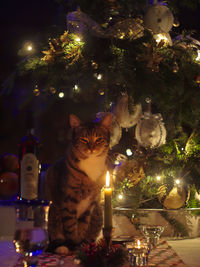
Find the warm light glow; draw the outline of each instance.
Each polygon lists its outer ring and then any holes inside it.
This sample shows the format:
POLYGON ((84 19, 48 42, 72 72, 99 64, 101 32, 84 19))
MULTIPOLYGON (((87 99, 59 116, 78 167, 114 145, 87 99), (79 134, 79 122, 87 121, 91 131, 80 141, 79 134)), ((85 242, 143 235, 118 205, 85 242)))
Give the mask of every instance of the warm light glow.
POLYGON ((140 240, 137 240, 137 248, 140 248, 141 243, 140 240))
POLYGON ((133 154, 130 148, 129 147, 126 151, 127 156, 131 156, 133 154))
POLYGON ((101 80, 102 78, 102 74, 98 74, 97 77, 98 80, 101 80))
POLYGON ((122 200, 123 199, 123 195, 121 194, 119 194, 118 197, 118 199, 122 200))
POLYGON ((180 180, 178 179, 176 179, 175 182, 176 184, 180 184, 180 180))
POLYGON ((28 45, 27 48, 28 51, 31 51, 33 49, 32 45, 28 45))
POLYGON ((74 89, 76 92, 79 88, 77 84, 74 85, 74 89))
POLYGON ((165 44, 168 44, 169 43, 169 39, 167 38, 168 37, 163 34, 157 34, 155 35, 154 35, 156 42, 159 43, 162 41, 164 41, 165 44))
POLYGON ((64 93, 62 92, 61 92, 58 94, 59 98, 63 98, 64 97, 64 93))
POLYGON ((117 160, 115 160, 114 164, 117 165, 119 165, 121 163, 117 160))
POLYGON ((160 181, 162 179, 160 178, 162 177, 158 176, 156 177, 157 181, 160 181))
POLYGON ((200 50, 197 51, 198 54, 196 58, 196 61, 200 61, 200 50))
POLYGON ((80 37, 77 37, 75 40, 78 42, 82 41, 81 40, 80 37))
POLYGON ((106 187, 110 187, 110 176, 109 171, 107 171, 106 176, 106 187))

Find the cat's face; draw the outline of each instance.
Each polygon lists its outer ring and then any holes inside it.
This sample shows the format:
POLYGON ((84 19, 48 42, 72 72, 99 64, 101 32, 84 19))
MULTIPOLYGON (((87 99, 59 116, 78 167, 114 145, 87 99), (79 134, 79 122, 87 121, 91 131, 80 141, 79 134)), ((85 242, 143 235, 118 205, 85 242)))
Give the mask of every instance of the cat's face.
POLYGON ((113 118, 108 116, 103 118, 100 122, 96 123, 94 123, 82 124, 79 119, 75 116, 71 114, 70 121, 71 126, 73 129, 73 139, 72 141, 75 148, 77 152, 79 152, 85 156, 87 157, 93 155, 100 156, 108 152, 109 148, 110 134, 110 126, 113 118))

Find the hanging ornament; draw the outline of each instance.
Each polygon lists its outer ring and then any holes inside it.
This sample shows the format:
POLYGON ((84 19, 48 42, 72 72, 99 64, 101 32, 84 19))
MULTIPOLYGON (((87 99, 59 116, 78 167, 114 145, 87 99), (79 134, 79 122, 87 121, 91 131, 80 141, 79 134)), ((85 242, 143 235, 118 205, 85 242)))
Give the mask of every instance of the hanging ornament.
POLYGON ((50 89, 49 89, 52 94, 55 94, 56 93, 56 89, 54 87, 50 87, 50 89))
POLYGON ((167 187, 167 185, 163 185, 159 187, 158 192, 158 199, 161 204, 167 209, 178 209, 184 206, 189 198, 190 193, 188 189, 188 188, 181 186, 175 186, 169 191, 167 187))
POLYGON ((77 32, 81 33, 85 32, 89 32, 93 35, 102 38, 108 38, 127 39, 131 39, 131 40, 139 38, 143 36, 144 28, 142 25, 142 21, 137 19, 132 18, 122 19, 121 21, 117 21, 114 25, 104 28, 99 24, 92 19, 85 13, 78 9, 77 11, 71 12, 67 14, 67 29, 71 32, 75 33, 77 32))
POLYGON ((36 84, 34 89, 33 92, 35 96, 39 96, 40 94, 40 92, 37 84, 36 84))
MULTIPOLYGON (((151 30, 154 34, 163 33, 168 33, 171 29, 173 25, 174 21, 174 18, 172 13, 169 8, 161 3, 155 3, 154 5, 149 7, 144 17, 144 22, 145 26, 151 30)), ((156 2, 158 1, 153 1, 156 2)))
POLYGON ((137 141, 142 147, 149 148, 156 148, 166 143, 166 131, 165 127, 163 123, 161 114, 152 114, 151 111, 151 99, 147 97, 146 101, 147 105, 147 112, 145 112, 139 121, 136 126, 135 133, 135 137, 137 141))
POLYGON ((179 71, 179 67, 176 61, 173 63, 173 72, 176 73, 179 71))
POLYGON ((176 19, 174 19, 173 26, 175 27, 179 27, 180 26, 180 22, 176 19))
MULTIPOLYGON (((122 130, 115 116, 111 113, 109 114, 112 114, 112 121, 110 131, 110 145, 109 143, 110 148, 111 148, 119 143, 120 140, 122 135, 122 130)), ((105 112, 99 112, 96 114, 96 118, 99 119, 103 118, 107 113, 105 112)))
POLYGON ((143 168, 143 164, 137 159, 132 159, 130 160, 125 160, 120 164, 114 168, 115 180, 115 182, 120 182, 124 180, 124 179, 128 179, 130 181, 133 186, 137 185, 139 181, 145 177, 145 174, 143 168))
POLYGON ((135 125, 136 125, 142 114, 142 109, 141 104, 138 104, 134 105, 133 103, 133 99, 126 93, 124 93, 117 103, 114 109, 113 113, 114 113, 121 127, 125 128, 129 128, 134 126, 135 125))

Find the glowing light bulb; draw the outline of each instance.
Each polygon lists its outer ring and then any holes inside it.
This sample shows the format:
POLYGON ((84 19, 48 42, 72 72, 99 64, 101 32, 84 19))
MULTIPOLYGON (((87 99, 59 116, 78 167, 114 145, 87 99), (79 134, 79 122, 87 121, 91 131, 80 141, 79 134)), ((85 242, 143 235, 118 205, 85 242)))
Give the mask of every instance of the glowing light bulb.
POLYGON ((117 165, 120 163, 118 160, 115 160, 114 164, 117 165))
POLYGON ((121 194, 119 194, 118 197, 119 200, 122 200, 123 199, 123 195, 121 194))
POLYGON ((129 147, 126 151, 127 156, 131 156, 133 154, 130 148, 129 147))
POLYGON ((197 51, 198 54, 196 58, 196 61, 200 61, 200 50, 197 51))
POLYGON ((180 179, 176 179, 175 182, 177 185, 180 184, 180 179))
POLYGON ((28 45, 27 48, 28 51, 31 51, 33 49, 32 45, 28 45))
POLYGON ((80 37, 77 37, 75 40, 78 42, 82 41, 81 40, 80 37))
POLYGON ((63 98, 64 96, 64 92, 61 92, 58 94, 59 98, 63 98))
POLYGON ((158 176, 156 177, 157 181, 160 181, 162 179, 160 178, 162 177, 158 176))
POLYGON ((165 34, 155 34, 154 36, 157 43, 161 43, 159 42, 164 41, 165 44, 168 44, 169 42, 169 40, 165 34))
POLYGON ((102 74, 98 74, 97 77, 98 80, 101 80, 102 78, 102 74))
POLYGON ((79 89, 78 85, 75 84, 74 86, 74 90, 77 91, 79 89))

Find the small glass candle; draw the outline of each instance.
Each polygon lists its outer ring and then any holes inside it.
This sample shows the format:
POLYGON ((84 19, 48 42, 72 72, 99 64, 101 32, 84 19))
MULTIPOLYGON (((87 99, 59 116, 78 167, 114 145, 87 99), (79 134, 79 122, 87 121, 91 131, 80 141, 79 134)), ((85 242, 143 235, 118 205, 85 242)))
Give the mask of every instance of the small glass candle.
POLYGON ((127 244, 127 248, 129 252, 130 260, 131 267, 132 266, 147 266, 148 264, 148 248, 147 244, 142 242, 143 241, 137 240, 136 242, 132 242, 127 244))

